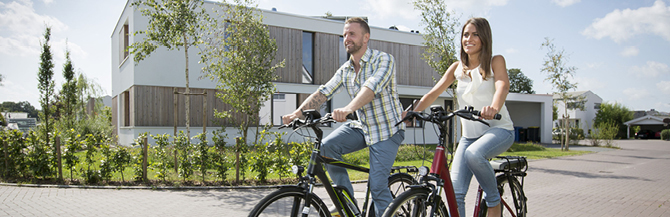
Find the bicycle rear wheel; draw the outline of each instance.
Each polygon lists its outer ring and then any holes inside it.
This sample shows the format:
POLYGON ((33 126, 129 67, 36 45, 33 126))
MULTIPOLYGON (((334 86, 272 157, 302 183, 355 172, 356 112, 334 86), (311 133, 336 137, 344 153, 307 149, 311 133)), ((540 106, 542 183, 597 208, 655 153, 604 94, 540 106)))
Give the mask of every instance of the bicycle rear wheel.
POLYGON ((440 197, 435 199, 437 203, 435 207, 433 202, 428 197, 431 191, 427 188, 415 188, 404 192, 396 197, 384 213, 384 217, 402 217, 429 216, 434 211, 434 216, 445 217, 449 216, 447 209, 440 197))
POLYGON ((501 201, 505 201, 506 205, 504 204, 501 205, 502 211, 502 216, 507 217, 515 216, 520 217, 525 217, 527 212, 526 198, 520 183, 519 183, 517 179, 513 177, 509 179, 505 176, 497 176, 498 187, 501 194, 501 201))
MULTIPOLYGON (((497 176, 498 189, 501 196, 501 203, 502 215, 500 216, 507 217, 525 217, 527 212, 527 208, 526 203, 527 199, 521 187, 521 185, 516 178, 511 178, 512 182, 510 184, 508 177, 503 175, 497 176)), ((485 217, 487 213, 487 209, 484 199, 482 202, 482 209, 479 216, 481 217, 485 217)))
MULTIPOLYGON (((305 203, 304 199, 305 193, 304 189, 299 187, 284 187, 272 193, 261 200, 250 213, 249 217, 283 216, 297 216, 305 210, 305 203)), ((320 198, 314 194, 312 194, 309 204, 308 216, 330 217, 331 215, 326 206, 320 198)))

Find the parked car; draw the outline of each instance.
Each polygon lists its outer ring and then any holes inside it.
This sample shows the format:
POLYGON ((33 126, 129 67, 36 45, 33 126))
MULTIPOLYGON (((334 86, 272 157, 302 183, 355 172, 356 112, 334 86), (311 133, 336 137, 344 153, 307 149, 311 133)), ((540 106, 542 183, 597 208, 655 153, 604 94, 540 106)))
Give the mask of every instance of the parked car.
POLYGON ((649 130, 641 130, 635 134, 635 138, 638 139, 650 139, 654 137, 655 136, 653 132, 649 130))
POLYGON ((661 132, 663 131, 659 131, 655 133, 655 137, 653 138, 657 139, 660 139, 661 137, 661 132))

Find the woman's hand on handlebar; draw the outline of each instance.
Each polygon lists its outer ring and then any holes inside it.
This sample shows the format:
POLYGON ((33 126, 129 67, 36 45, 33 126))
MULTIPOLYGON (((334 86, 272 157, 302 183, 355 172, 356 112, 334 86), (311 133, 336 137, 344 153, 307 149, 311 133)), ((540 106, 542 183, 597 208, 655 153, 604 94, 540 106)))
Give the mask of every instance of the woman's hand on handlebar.
POLYGON ((480 118, 486 120, 490 120, 494 119, 494 117, 499 111, 493 107, 491 106, 484 106, 480 111, 480 118))

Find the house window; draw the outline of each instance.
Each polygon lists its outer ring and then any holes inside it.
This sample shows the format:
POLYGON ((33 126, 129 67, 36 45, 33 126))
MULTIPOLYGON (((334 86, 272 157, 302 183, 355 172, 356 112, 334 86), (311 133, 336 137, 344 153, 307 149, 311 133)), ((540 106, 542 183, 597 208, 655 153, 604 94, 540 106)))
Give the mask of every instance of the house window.
POLYGON ((273 96, 273 100, 276 101, 286 101, 286 97, 285 94, 281 93, 279 94, 274 94, 273 96))
POLYGON ((124 91, 121 95, 122 101, 121 105, 122 107, 122 122, 121 126, 130 126, 130 106, 129 93, 128 91, 124 91))
POLYGON ((594 109, 600 109, 601 103, 594 103, 594 109))
POLYGON ((126 21, 119 33, 119 40, 120 49, 119 53, 120 55, 119 64, 123 63, 126 58, 128 57, 129 53, 128 49, 129 45, 129 26, 127 22, 128 21, 126 21))
POLYGON ((349 60, 350 54, 348 53, 347 52, 343 44, 344 39, 341 35, 339 38, 340 47, 339 45, 339 64, 342 65, 347 61, 349 60))
POLYGON ((302 74, 303 80, 302 78, 302 83, 313 84, 314 73, 313 60, 314 45, 313 41, 314 33, 308 32, 303 32, 302 43, 302 74))
MULTIPOLYGON (((282 126, 282 121, 281 116, 289 114, 295 111, 303 102, 310 94, 282 93, 277 93, 273 95, 273 99, 266 101, 259 112, 260 120, 260 124, 271 124, 274 126, 282 126)), ((319 110, 322 115, 332 112, 332 105, 331 101, 327 101, 327 102, 323 104, 319 110)), ((330 124, 326 124, 328 125, 323 126, 330 126, 330 124)))

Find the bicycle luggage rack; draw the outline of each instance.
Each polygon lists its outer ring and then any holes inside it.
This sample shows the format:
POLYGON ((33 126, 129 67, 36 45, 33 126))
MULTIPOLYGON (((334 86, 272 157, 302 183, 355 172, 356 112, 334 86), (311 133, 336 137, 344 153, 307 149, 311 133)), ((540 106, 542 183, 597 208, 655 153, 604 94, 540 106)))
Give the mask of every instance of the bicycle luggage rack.
POLYGON ((400 173, 404 170, 407 171, 404 173, 413 174, 418 172, 418 168, 415 166, 393 166, 391 169, 391 174, 400 173))

